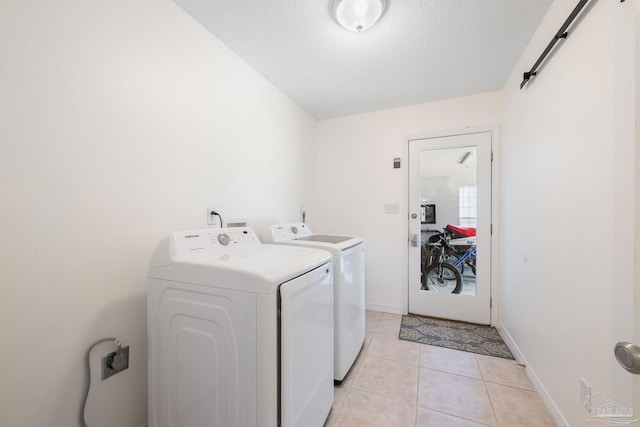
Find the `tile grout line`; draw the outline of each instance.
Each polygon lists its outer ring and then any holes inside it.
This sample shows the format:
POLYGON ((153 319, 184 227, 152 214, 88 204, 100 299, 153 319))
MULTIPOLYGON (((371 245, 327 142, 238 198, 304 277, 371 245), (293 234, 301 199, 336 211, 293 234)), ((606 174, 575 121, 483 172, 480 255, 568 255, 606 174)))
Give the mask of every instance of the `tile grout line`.
POLYGON ((490 404, 493 416, 497 427, 500 427, 500 423, 497 416, 494 404, 493 399, 492 399, 487 386, 487 382, 485 379, 485 375, 481 367, 476 355, 474 355, 474 359, 475 358, 479 368, 482 379, 483 386, 490 404))

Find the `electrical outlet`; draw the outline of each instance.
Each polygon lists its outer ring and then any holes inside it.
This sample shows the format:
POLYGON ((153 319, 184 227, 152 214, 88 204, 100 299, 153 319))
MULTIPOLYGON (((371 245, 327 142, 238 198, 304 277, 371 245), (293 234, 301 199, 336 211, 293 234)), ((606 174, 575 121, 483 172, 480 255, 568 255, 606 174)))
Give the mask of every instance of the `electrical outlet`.
POLYGON ((129 346, 121 347, 120 354, 116 352, 112 352, 108 354, 102 358, 102 381, 109 377, 122 371, 128 369, 129 363, 129 346))
POLYGON ((581 398, 582 404, 587 410, 591 410, 591 388, 589 384, 587 382, 585 378, 581 377, 580 379, 581 389, 581 398))
POLYGON ((215 208, 207 208, 206 214, 207 216, 207 225, 212 226, 212 228, 220 228, 223 226, 221 217, 213 212, 215 212, 215 208))

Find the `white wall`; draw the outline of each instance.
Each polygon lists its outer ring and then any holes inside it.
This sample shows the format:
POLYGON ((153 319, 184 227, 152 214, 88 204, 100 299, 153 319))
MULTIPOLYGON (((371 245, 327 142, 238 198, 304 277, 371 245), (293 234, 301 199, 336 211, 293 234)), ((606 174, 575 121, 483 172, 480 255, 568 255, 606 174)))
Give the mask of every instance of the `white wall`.
MULTIPOLYGON (((632 340, 631 322, 633 286, 634 163, 635 55, 635 4, 615 1, 597 2, 554 53, 535 79, 523 90, 518 89, 524 72, 528 70, 575 6, 574 0, 556 0, 505 87, 505 121, 501 144, 503 200, 502 247, 502 325, 524 358, 529 371, 544 397, 555 406, 554 414, 560 422, 573 426, 586 425, 587 412, 580 402, 580 377, 587 379, 594 393, 600 392, 626 406, 631 406, 631 378, 613 360, 613 345, 618 340, 632 340)), ((605 403, 595 398, 594 406, 605 403)))
POLYGON ((502 99, 499 91, 438 102, 327 120, 319 122, 317 154, 317 207, 308 218, 310 227, 316 232, 356 235, 364 238, 366 249, 366 288, 367 308, 401 314, 406 308, 408 257, 407 259, 408 231, 407 170, 408 140, 435 133, 459 130, 465 127, 497 126, 502 120, 502 99), (399 214, 384 214, 384 203, 399 203, 399 214), (393 169, 393 160, 401 157, 401 169, 393 169))
MULTIPOLYGON (((299 220, 300 204, 310 204, 311 176, 315 122, 169 0, 68 0, 49 2, 30 0, 4 0, 0 5, 0 94, 0 330, 2 358, 0 365, 0 426, 77 426, 85 376, 84 354, 88 346, 100 337, 115 336, 131 347, 130 369, 103 382, 95 381, 87 410, 87 423, 93 427, 108 426, 135 427, 146 422, 146 276, 149 258, 157 242, 171 231, 205 227, 205 207, 216 207, 225 216, 247 216, 258 231, 270 222, 299 220)), ((114 347, 103 343, 94 354, 94 363, 114 347)))

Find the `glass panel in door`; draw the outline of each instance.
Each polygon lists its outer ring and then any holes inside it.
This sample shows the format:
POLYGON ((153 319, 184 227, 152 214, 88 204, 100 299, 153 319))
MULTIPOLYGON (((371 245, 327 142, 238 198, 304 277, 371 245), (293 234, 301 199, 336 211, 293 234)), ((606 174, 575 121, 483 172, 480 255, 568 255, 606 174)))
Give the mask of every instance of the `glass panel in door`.
POLYGON ((409 142, 410 181, 409 188, 409 229, 412 237, 409 252, 409 309, 411 313, 486 324, 490 323, 490 218, 491 196, 491 132, 414 140, 409 142))

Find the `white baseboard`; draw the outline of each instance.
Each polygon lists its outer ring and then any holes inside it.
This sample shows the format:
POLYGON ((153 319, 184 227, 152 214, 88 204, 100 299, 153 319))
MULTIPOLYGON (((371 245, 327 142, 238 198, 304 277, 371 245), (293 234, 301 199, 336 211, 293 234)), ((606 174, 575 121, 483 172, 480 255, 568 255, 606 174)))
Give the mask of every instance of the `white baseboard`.
POLYGON ((395 314, 406 314, 401 307, 389 306, 370 303, 366 305, 366 309, 368 310, 388 313, 395 314))
POLYGON ((540 381, 532 367, 527 362, 526 358, 502 323, 499 323, 496 327, 500 335, 516 359, 518 363, 524 365, 526 373, 539 396, 542 400, 545 406, 556 423, 560 427, 569 427, 568 423, 561 414, 557 407, 540 381))

